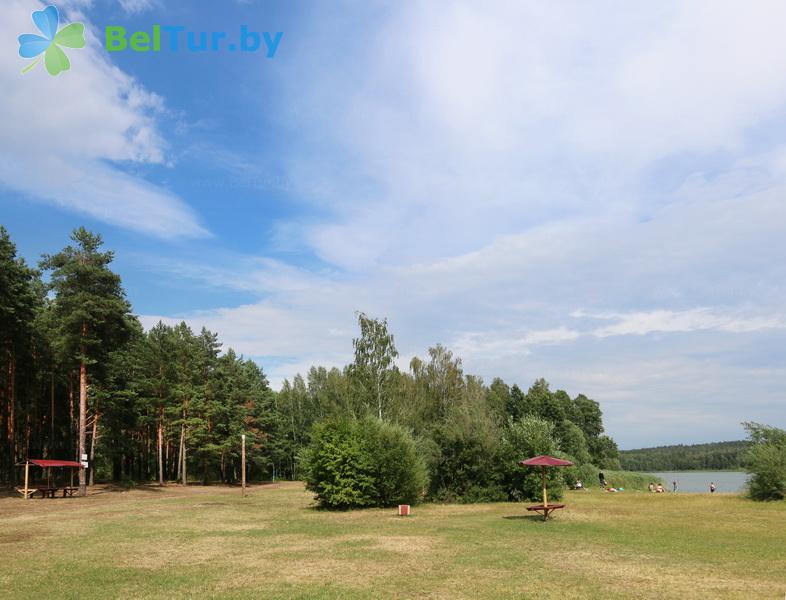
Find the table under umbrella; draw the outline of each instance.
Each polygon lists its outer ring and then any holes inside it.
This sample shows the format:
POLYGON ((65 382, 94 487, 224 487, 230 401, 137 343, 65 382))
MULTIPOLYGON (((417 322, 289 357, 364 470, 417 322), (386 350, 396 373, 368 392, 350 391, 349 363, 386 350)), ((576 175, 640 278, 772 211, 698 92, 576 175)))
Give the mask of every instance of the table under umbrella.
POLYGON ((572 466, 574 463, 570 461, 546 455, 540 455, 518 462, 523 466, 540 466, 542 473, 543 495, 543 504, 530 506, 526 509, 538 512, 542 512, 544 516, 544 520, 548 519, 548 514, 554 510, 564 508, 565 504, 548 504, 546 480, 546 467, 572 466))

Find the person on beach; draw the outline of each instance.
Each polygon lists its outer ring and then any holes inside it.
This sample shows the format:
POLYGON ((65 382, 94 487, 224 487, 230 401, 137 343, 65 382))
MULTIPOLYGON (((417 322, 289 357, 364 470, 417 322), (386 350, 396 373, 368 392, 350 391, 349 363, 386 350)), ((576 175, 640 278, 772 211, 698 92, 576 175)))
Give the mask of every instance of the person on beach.
POLYGON ((655 490, 655 486, 653 482, 650 482, 648 486, 648 491, 650 492, 654 492, 655 490))
POLYGON ((677 482, 676 480, 672 482, 673 490, 673 492, 676 492, 677 490, 677 482))
POLYGON ((709 485, 709 490, 711 494, 715 492, 716 491, 716 487, 714 483, 715 482, 711 482, 710 487, 709 485))
POLYGON ((598 476, 600 485, 600 487, 605 488, 606 486, 606 481, 605 476, 603 472, 599 472, 598 476))
POLYGON ((663 487, 662 483, 658 483, 656 487, 656 493, 664 493, 665 491, 664 487, 663 487))

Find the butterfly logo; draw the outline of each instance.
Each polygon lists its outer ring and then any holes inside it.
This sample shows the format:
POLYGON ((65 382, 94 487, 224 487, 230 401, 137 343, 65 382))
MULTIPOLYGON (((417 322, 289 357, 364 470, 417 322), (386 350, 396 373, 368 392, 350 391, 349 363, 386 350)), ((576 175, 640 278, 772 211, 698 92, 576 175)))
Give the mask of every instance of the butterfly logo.
POLYGON ((55 76, 62 72, 70 69, 70 61, 60 46, 71 48, 81 48, 85 47, 84 28, 83 23, 71 23, 58 31, 59 19, 58 9, 52 5, 48 5, 44 10, 32 12, 32 21, 43 35, 31 34, 23 34, 19 36, 19 55, 24 58, 36 58, 33 62, 22 70, 22 74, 26 74, 39 63, 43 55, 45 66, 50 75, 55 76))

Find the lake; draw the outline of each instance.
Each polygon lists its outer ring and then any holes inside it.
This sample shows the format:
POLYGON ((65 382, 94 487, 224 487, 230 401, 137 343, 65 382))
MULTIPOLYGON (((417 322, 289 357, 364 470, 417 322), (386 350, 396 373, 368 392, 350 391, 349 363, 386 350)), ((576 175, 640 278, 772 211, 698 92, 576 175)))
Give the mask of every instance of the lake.
POLYGON ((656 476, 660 477, 668 491, 672 491, 672 482, 677 481, 678 486, 677 491, 690 492, 709 492, 709 486, 712 481, 716 484, 716 493, 740 492, 744 489, 748 475, 744 472, 734 471, 683 471, 681 472, 664 472, 652 473, 656 476))

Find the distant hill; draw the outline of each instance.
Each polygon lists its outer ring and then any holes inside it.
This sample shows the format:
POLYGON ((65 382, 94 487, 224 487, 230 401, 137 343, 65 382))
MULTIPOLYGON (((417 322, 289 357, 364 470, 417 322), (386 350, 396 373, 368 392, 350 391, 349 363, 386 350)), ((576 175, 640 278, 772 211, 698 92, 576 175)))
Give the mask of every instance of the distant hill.
POLYGON ((727 441, 702 444, 664 446, 620 451, 620 461, 623 469, 631 471, 713 470, 728 470, 741 469, 743 465, 744 454, 748 446, 748 441, 727 441))

